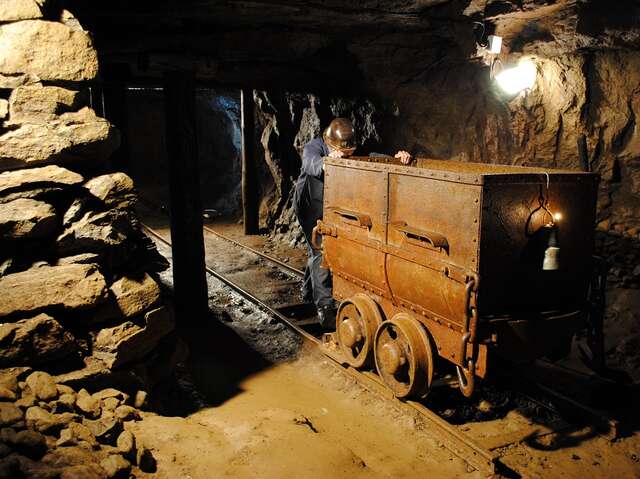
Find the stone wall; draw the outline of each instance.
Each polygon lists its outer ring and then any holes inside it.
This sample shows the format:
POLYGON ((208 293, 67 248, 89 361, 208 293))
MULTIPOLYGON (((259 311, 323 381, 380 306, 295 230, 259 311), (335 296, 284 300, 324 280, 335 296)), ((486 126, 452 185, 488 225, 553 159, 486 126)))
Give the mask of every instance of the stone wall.
POLYGON ((175 323, 152 274, 166 267, 166 261, 157 254, 151 241, 141 231, 134 210, 137 197, 132 180, 123 173, 105 173, 105 162, 118 145, 118 132, 108 121, 97 116, 89 106, 88 82, 96 78, 99 67, 91 37, 68 12, 50 8, 45 0, 13 0, 0 6, 0 367, 37 367, 51 372, 61 384, 94 388, 117 381, 133 388, 147 387, 158 379, 148 366, 149 361, 169 361, 177 346, 170 334, 175 323))
POLYGON ((44 0, 13 0, 0 3, 0 477, 69 477, 98 478, 125 477, 155 470, 155 460, 126 428, 128 422, 140 418, 146 390, 171 370, 182 348, 171 333, 175 322, 152 275, 168 266, 151 241, 142 233, 134 212, 137 197, 132 180, 123 173, 103 173, 106 160, 118 145, 118 131, 89 107, 87 82, 96 78, 99 63, 90 36, 68 12, 50 9, 44 0), (118 385, 132 395, 112 388, 118 385))

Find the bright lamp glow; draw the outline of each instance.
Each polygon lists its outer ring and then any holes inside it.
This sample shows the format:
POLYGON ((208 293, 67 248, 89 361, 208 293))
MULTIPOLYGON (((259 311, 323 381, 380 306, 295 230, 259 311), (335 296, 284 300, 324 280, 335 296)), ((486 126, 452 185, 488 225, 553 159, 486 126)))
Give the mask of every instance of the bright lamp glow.
POLYGON ((558 212, 555 212, 553 216, 555 221, 560 221, 562 218, 562 214, 558 212))
POLYGON ((535 82, 537 72, 535 64, 529 60, 523 60, 516 66, 512 68, 506 69, 496 75, 495 79, 498 85, 505 93, 514 95, 525 89, 531 88, 535 82))

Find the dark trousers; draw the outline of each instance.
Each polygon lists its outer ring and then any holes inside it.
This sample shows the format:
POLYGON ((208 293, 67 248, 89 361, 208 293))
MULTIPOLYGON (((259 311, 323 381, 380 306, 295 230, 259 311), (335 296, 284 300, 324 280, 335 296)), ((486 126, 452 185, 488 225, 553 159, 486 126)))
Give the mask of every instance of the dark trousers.
MULTIPOLYGON (((311 291, 314 303, 318 307, 329 305, 333 305, 332 290, 332 278, 329 269, 321 268, 322 258, 322 254, 321 250, 314 250, 311 246, 311 237, 313 228, 316 226, 317 222, 322 216, 322 202, 314 201, 309 194, 309 189, 301 185, 302 187, 297 188, 294 197, 294 207, 297 218, 302 228, 304 234, 307 247, 308 259, 305 268, 305 275, 303 285, 303 290, 311 291)), ((320 235, 317 240, 321 243, 320 235)))

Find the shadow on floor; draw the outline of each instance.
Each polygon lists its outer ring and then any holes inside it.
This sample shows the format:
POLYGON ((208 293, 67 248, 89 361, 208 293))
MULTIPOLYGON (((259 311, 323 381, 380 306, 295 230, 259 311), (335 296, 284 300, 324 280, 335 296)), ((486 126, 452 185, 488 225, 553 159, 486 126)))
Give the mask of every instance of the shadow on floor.
POLYGON ((242 391, 239 385, 246 378, 270 367, 273 364, 251 348, 236 332, 222 324, 214 312, 209 312, 208 316, 190 326, 183 326, 178 329, 178 336, 188 345, 189 353, 187 359, 179 364, 171 378, 155 387, 151 395, 150 404, 152 410, 163 415, 184 417, 204 407, 218 406, 242 391))

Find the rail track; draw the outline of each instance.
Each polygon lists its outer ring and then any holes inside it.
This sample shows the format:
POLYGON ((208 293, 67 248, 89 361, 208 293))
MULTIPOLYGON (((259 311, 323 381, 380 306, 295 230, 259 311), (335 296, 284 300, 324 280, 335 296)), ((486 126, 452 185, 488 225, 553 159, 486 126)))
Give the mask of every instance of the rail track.
MULTIPOLYGON (((521 396, 554 417, 550 425, 533 425, 503 434, 479 440, 482 434, 475 430, 473 436, 457 425, 451 423, 420 402, 395 398, 379 377, 373 372, 354 369, 348 365, 336 347, 333 334, 326 334, 319 337, 304 328, 311 321, 298 321, 284 313, 284 308, 273 305, 212 267, 206 264, 206 272, 267 314, 288 327, 302 338, 306 347, 318 350, 331 360, 330 364, 352 377, 368 391, 392 401, 404 412, 420 420, 436 437, 439 443, 474 469, 487 476, 495 476, 502 467, 499 450, 523 440, 560 432, 571 428, 571 425, 562 419, 562 410, 573 409, 583 418, 587 419, 597 433, 613 439, 618 435, 618 423, 581 403, 529 378, 523 379, 516 370, 515 376, 520 376, 520 380, 513 383, 521 396), (542 393, 546 400, 536 399, 542 393), (555 407, 556 403, 561 404, 560 408, 555 407), (553 398, 553 405, 548 399, 553 398)), ((249 247, 209 227, 204 226, 205 231, 244 250, 252 253, 298 279, 302 278, 303 272, 280 260, 258 250, 249 247)), ((143 229, 151 236, 170 248, 171 242, 159 232, 143 223, 143 229)), ((455 380, 445 379, 434 383, 435 388, 446 388, 455 384, 455 380)))

